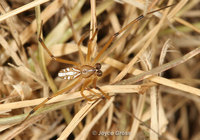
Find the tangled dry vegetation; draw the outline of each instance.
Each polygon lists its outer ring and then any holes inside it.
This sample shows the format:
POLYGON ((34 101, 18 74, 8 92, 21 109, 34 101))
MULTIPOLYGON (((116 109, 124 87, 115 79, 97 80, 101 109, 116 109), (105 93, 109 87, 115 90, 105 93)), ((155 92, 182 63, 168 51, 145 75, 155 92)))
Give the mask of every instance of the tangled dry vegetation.
MULTIPOLYGON (((199 74, 200 64, 199 60, 200 46, 200 29, 199 16, 200 0, 126 0, 87 0, 34 0, 0 0, 0 7, 0 96, 0 139, 32 140, 65 139, 138 139, 149 139, 154 140, 158 139, 183 140, 198 140, 200 136, 200 121, 199 117, 200 109, 200 85, 199 74), (78 49, 76 43, 84 33, 94 31, 97 26, 99 28, 98 35, 93 42, 93 56, 95 56, 112 35, 117 32, 131 21, 140 15, 167 5, 173 4, 178 3, 174 6, 148 16, 141 21, 119 35, 101 57, 102 63, 103 76, 98 81, 98 86, 105 92, 111 96, 110 101, 103 98, 92 102, 88 102, 79 94, 81 83, 71 89, 66 93, 58 96, 46 103, 46 105, 34 113, 28 120, 21 124, 24 119, 33 107, 39 104, 47 97, 59 90, 69 85, 73 80, 63 80, 57 77, 57 74, 60 69, 70 66, 53 61, 38 43, 38 34, 40 30, 41 21, 43 21, 43 38, 50 51, 56 56, 69 60, 77 62, 79 61, 78 49), (73 33, 70 27, 74 28, 73 33), (68 19, 66 15, 70 15, 68 19)), ((81 47, 84 53, 87 53, 87 47, 88 37, 83 42, 81 47)), ((89 92, 85 92, 89 97, 89 92)))

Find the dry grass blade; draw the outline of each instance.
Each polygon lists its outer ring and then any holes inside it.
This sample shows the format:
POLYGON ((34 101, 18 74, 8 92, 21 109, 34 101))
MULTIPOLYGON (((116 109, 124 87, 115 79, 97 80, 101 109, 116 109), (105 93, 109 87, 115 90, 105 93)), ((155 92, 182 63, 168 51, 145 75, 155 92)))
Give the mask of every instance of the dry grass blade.
MULTIPOLYGON (((199 95, 200 91, 198 88, 196 88, 180 83, 164 78, 156 76, 150 77, 153 76, 148 74, 150 72, 150 73, 156 69, 157 70, 156 75, 158 71, 159 72, 163 72, 159 70, 157 69, 161 69, 159 67, 154 69, 153 69, 150 71, 149 71, 145 72, 138 69, 132 68, 129 73, 133 74, 134 75, 138 75, 137 77, 133 76, 132 78, 128 79, 126 79, 115 84, 137 83, 135 82, 137 82, 144 78, 145 79, 151 77, 151 79, 150 80, 152 81, 160 84, 163 85, 177 89, 190 93, 197 95, 199 95)), ((120 70, 126 65, 114 59, 108 58, 104 61, 104 62, 120 70)), ((183 59, 181 58, 177 61, 181 62, 183 59)), ((193 50, 193 55, 195 52, 200 53, 195 50, 194 52, 193 50)), ((166 66, 170 64, 172 66, 170 63, 166 65, 164 66, 166 66)), ((199 50, 199 48, 196 49, 199 50)))
POLYGON ((24 125, 18 126, 17 126, 13 129, 7 133, 1 136, 0 135, 0 139, 5 140, 10 140, 17 136, 19 134, 23 131, 28 127, 43 117, 44 117, 43 114, 42 116, 38 116, 35 118, 33 118, 25 123, 24 125))
POLYGON ((33 8, 38 5, 42 4, 49 1, 50 0, 38 0, 34 1, 17 9, 10 11, 10 12, 0 16, 0 21, 2 21, 10 17, 25 11, 29 9, 33 8))
POLYGON ((149 45, 153 40, 154 38, 157 34, 167 15, 167 13, 169 9, 168 8, 160 21, 157 25, 157 26, 154 27, 154 29, 152 29, 152 33, 153 33, 149 39, 145 44, 144 46, 137 54, 129 63, 120 73, 114 80, 112 83, 115 83, 121 80, 127 73, 136 62, 140 56, 144 53, 149 46, 149 45))
POLYGON ((88 103, 82 107, 82 109, 75 115, 70 123, 64 130, 58 139, 59 140, 65 140, 67 137, 68 139, 68 137, 73 130, 84 117, 88 114, 90 110, 94 108, 101 100, 102 99, 95 101, 94 101, 90 103, 88 103))
POLYGON ((17 65, 23 65, 23 64, 18 56, 15 52, 14 50, 13 52, 13 50, 9 45, 7 41, 0 35, 0 42, 1 44, 4 48, 10 55, 13 59, 17 65))
MULTIPOLYGON (((116 85, 111 86, 107 86, 101 87, 102 89, 103 90, 109 93, 113 93, 118 92, 126 94, 129 93, 136 93, 140 91, 141 87, 140 85, 116 85)), ((39 105, 37 104, 42 103, 40 102, 46 98, 41 98, 39 99, 29 100, 25 101, 21 101, 13 103, 9 103, 0 105, 0 111, 5 111, 11 109, 16 109, 25 107, 39 105)), ((48 102, 46 103, 48 104, 57 102, 62 101, 69 100, 79 100, 80 96, 80 92, 73 92, 73 93, 61 95, 57 97, 56 97, 48 102)), ((85 91, 87 96, 88 94, 89 96, 89 92, 87 91, 85 91)), ((97 93, 99 93, 98 90, 97 93)))
MULTIPOLYGON (((22 62, 23 60, 26 65, 27 63, 27 59, 24 48, 23 48, 20 38, 18 31, 16 29, 15 25, 13 21, 14 21, 14 18, 12 17, 8 18, 7 17, 6 22, 7 24, 16 43, 17 47, 15 48, 17 48, 19 53, 20 53, 20 58, 21 56, 22 62)), ((2 0, 1 5, 2 7, 0 8, 1 10, 0 9, 1 13, 2 13, 4 14, 10 10, 10 8, 6 2, 7 1, 2 0), (5 10, 6 8, 7 10, 7 11, 5 10)))
MULTIPOLYGON (((152 76, 151 74, 156 74, 160 72, 165 71, 178 65, 185 62, 186 61, 199 54, 200 52, 200 47, 199 47, 194 50, 190 52, 182 57, 172 61, 168 63, 161 66, 155 68, 149 71, 142 73, 139 75, 135 77, 130 78, 117 83, 118 84, 132 84, 144 79, 148 78, 152 76)), ((189 89, 193 91, 191 91, 187 90, 187 86, 183 89, 182 90, 186 91, 186 90, 190 93, 196 94, 196 95, 200 96, 200 93, 198 89, 191 88, 189 89)), ((176 85, 178 84, 177 82, 176 85)), ((152 77, 151 79, 153 79, 152 77)), ((180 85, 181 87, 181 84, 180 85)))
MULTIPOLYGON (((140 119, 141 119, 142 114, 145 102, 146 96, 146 94, 142 95, 140 95, 137 108, 135 114, 136 117, 140 119)), ((141 123, 137 120, 139 119, 134 119, 134 120, 131 127, 130 134, 129 138, 127 139, 131 140, 135 138, 137 132, 139 127, 139 123, 141 123)))
POLYGON ((159 60, 159 65, 161 65, 165 62, 164 61, 167 54, 167 50, 169 49, 170 45, 170 40, 167 40, 163 46, 161 52, 161 54, 159 60))
POLYGON ((42 140, 67 139, 134 139, 138 140, 143 139, 157 140, 162 139, 199 139, 200 126, 199 121, 200 105, 199 72, 200 66, 199 55, 200 51, 199 7, 199 0, 170 0, 166 1, 150 0, 103 0, 99 1, 91 0, 50 0, 1 0, 0 5, 0 89, 0 139, 38 139, 42 140), (84 73, 85 67, 87 72, 92 69, 93 74, 87 77, 84 73), (66 80, 59 78, 65 73, 66 80), (28 119, 19 125, 24 120, 28 115, 28 119), (41 24, 43 20, 42 31, 41 24), (77 69, 81 69, 79 73, 77 69))
MULTIPOLYGON (((91 17, 90 26, 90 30, 92 30, 92 32, 90 32, 90 39, 92 37, 92 33, 93 35, 95 31, 97 27, 96 28, 97 24, 96 11, 96 1, 94 0, 90 0, 91 6, 91 17)), ((93 53, 90 55, 94 57, 96 53, 95 53, 97 50, 96 46, 97 47, 96 43, 97 39, 97 36, 96 36, 93 41, 92 44, 91 52, 92 51, 91 53, 93 53)))
POLYGON ((200 33, 200 29, 199 29, 193 25, 186 21, 180 18, 175 18, 176 21, 190 28, 198 33, 200 33))
MULTIPOLYGON (((48 7, 47 6, 41 14, 41 18, 43 21, 43 23, 46 23, 55 13, 56 15, 56 13, 63 4, 64 3, 60 2, 60 0, 55 0, 55 1, 51 3, 48 7)), ((36 20, 33 20, 31 24, 27 27, 24 30, 20 35, 20 38, 22 42, 22 44, 25 44, 31 37, 36 31, 37 27, 36 29, 36 20)))
POLYGON ((111 98, 105 105, 101 110, 93 119, 90 123, 91 124, 89 124, 86 126, 85 127, 79 135, 80 136, 77 136, 76 140, 81 140, 86 139, 89 133, 94 126, 97 122, 103 115, 113 102, 114 100, 114 98, 111 98))

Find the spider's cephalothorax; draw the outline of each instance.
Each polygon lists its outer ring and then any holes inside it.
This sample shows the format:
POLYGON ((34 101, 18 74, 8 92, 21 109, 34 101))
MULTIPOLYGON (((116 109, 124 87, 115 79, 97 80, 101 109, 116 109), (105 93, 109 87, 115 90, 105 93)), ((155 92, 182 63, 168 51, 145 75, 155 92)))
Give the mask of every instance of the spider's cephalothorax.
POLYGON ((63 79, 68 79, 68 80, 77 78, 77 77, 81 76, 83 78, 87 78, 93 75, 94 74, 95 74, 100 77, 101 75, 102 77, 102 71, 99 69, 101 69, 101 65, 100 63, 96 63, 94 67, 89 65, 85 65, 78 67, 68 67, 64 69, 61 70, 58 74, 59 77, 63 79))

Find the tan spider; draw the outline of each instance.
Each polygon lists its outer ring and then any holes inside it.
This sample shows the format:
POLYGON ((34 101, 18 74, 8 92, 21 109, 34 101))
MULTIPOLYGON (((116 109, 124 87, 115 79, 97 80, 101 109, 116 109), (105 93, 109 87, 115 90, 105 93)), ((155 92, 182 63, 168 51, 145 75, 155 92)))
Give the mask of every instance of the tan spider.
MULTIPOLYGON (((102 76, 101 65, 98 61, 101 56, 110 45, 117 36, 124 31, 130 27, 135 23, 139 21, 145 17, 144 15, 141 15, 132 21, 118 32, 113 35, 93 60, 91 60, 91 50, 92 42, 96 35, 98 30, 95 31, 88 43, 88 49, 87 54, 85 59, 83 55, 82 51, 80 47, 81 42, 84 40, 85 36, 82 36, 82 37, 78 43, 78 48, 79 54, 80 64, 76 62, 62 59, 60 58, 55 57, 49 50, 45 44, 41 37, 39 37, 39 41, 43 47, 51 57, 54 60, 58 62, 68 64, 72 64, 73 66, 61 70, 58 74, 59 77, 66 80, 77 79, 74 83, 67 87, 59 91, 47 98, 41 103, 33 108, 26 117, 23 122, 29 118, 29 116, 39 109, 45 105, 45 103, 54 97, 66 92, 76 85, 84 79, 84 83, 82 85, 80 94, 81 92, 82 97, 89 101, 92 101, 102 97, 102 94, 106 99, 110 99, 110 96, 109 96, 98 87, 97 88, 96 84, 98 77, 102 76), (84 95, 84 91, 85 89, 90 91, 94 96, 98 96, 94 99, 95 98, 90 98, 84 95), (100 91, 101 95, 95 92, 95 91, 88 87, 92 82, 94 88, 100 91)), ((146 15, 152 14, 153 13, 175 5, 175 4, 167 6, 166 6, 157 10, 151 11, 153 12, 148 12, 146 15)))

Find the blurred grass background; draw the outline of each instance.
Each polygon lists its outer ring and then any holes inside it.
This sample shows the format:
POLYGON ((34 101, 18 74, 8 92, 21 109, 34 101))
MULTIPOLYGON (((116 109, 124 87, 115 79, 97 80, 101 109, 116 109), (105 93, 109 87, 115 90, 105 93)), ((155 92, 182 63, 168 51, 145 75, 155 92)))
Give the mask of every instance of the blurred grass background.
MULTIPOLYGON (((199 38, 200 27, 199 18, 199 0, 171 0, 167 1, 161 0, 85 0, 46 0, 34 1, 28 0, 24 1, 20 0, 0 0, 0 7, 0 96, 0 139, 34 140, 61 139, 138 139, 143 139, 198 140, 200 133, 199 104, 200 86, 199 73, 200 66, 199 61, 199 47, 200 43, 199 38), (42 102, 44 98, 69 85, 72 81, 68 81, 58 78, 57 74, 60 69, 71 66, 65 64, 61 64, 51 60, 47 53, 38 45, 38 33, 40 30, 41 21, 43 21, 42 31, 44 40, 50 51, 56 56, 79 63, 79 57, 78 50, 68 18, 66 16, 66 11, 70 18, 74 28, 74 32, 79 40, 84 33, 94 30, 98 27, 98 35, 93 44, 93 55, 95 56, 114 34, 134 19, 140 15, 167 5, 177 3, 177 4, 171 8, 166 9, 146 17, 142 20, 117 37, 102 57, 102 69, 104 73, 98 82, 98 86, 104 91, 113 97, 109 100, 101 99, 95 102, 88 102, 82 98, 79 91, 81 85, 77 85, 67 93, 53 99, 43 108, 38 111, 28 120, 23 124, 19 124, 26 116, 33 106, 37 105, 42 102), (93 132, 118 132, 116 131, 124 132, 125 136, 115 134, 110 136, 98 136, 93 132), (137 76, 142 73, 145 75, 141 77, 137 76), (167 69, 163 64, 168 63, 167 69), (127 136, 126 132, 130 132, 127 136)), ((90 38, 86 38, 83 42, 81 47, 84 53, 87 53, 87 43, 90 38)))

